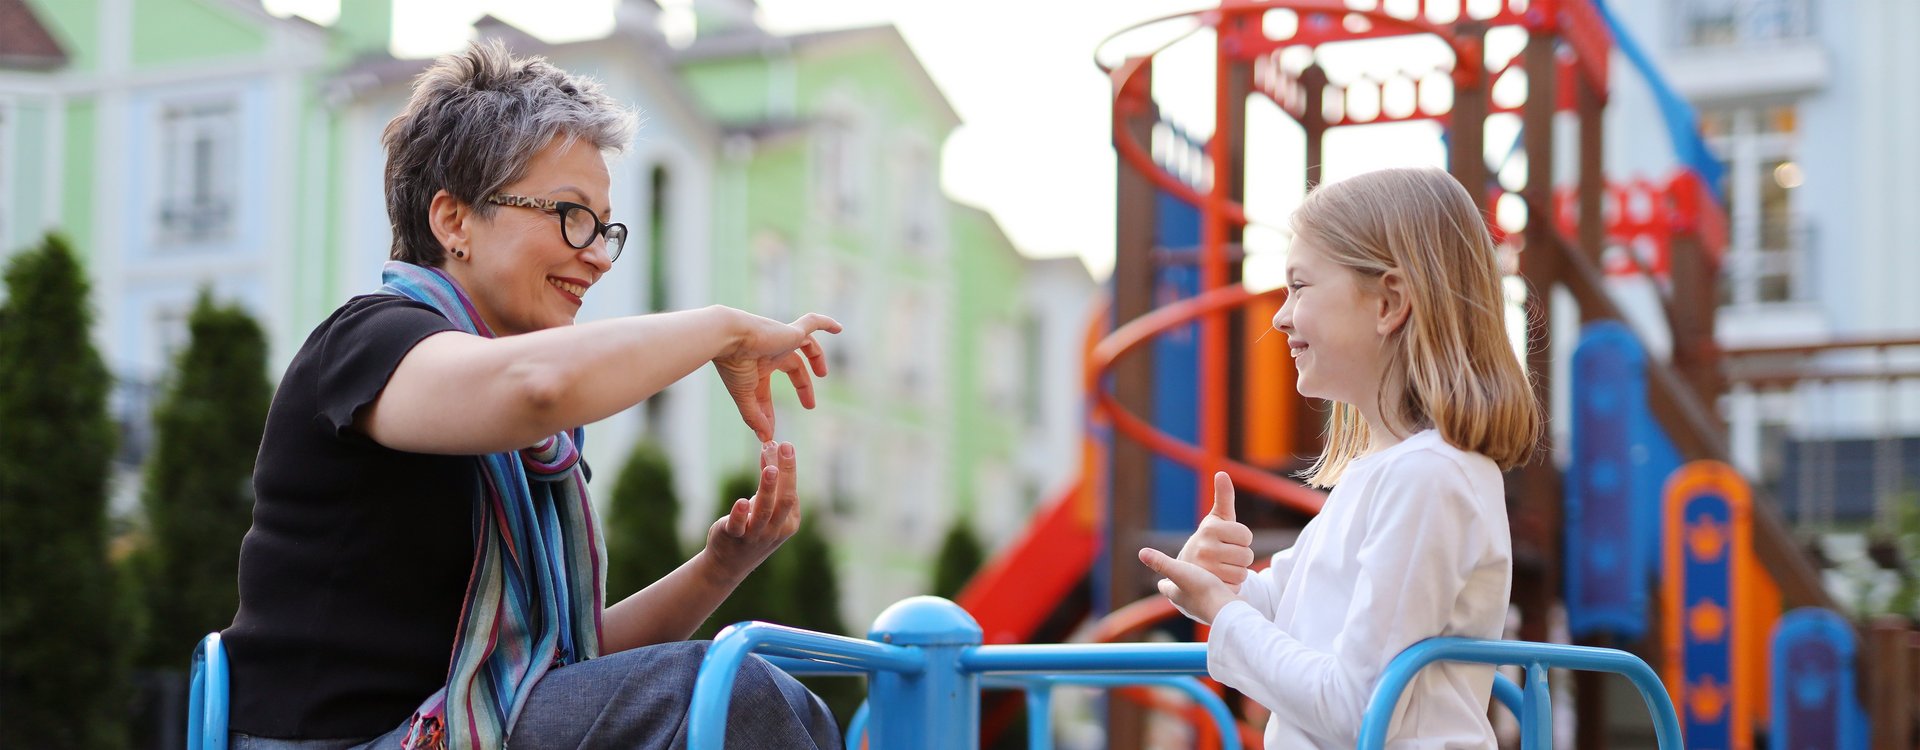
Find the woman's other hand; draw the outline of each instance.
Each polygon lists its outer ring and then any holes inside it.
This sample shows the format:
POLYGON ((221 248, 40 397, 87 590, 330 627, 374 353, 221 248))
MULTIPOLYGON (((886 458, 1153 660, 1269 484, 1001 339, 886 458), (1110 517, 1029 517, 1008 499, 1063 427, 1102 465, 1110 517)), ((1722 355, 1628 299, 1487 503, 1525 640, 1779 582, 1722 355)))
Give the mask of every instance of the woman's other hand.
POLYGON ((667 576, 607 609, 603 618, 602 654, 688 638, 748 576, 801 527, 802 514, 797 497, 796 457, 792 444, 763 444, 759 483, 752 499, 737 499, 728 512, 709 527, 705 548, 667 576))
POLYGON ((812 378, 826 376, 828 369, 824 348, 812 337, 815 332, 840 333, 841 324, 826 316, 811 312, 788 324, 736 310, 728 309, 733 318, 730 339, 732 343, 712 362, 746 423, 764 444, 774 438, 775 419, 770 380, 774 372, 786 372, 803 407, 810 409, 815 405, 812 378))
POLYGON ((798 530, 802 517, 797 497, 796 456, 792 443, 767 443, 762 449, 760 458, 761 466, 758 487, 752 499, 736 499, 729 513, 717 520, 709 529, 705 551, 731 588, 753 571, 798 530))
POLYGON ((1196 531, 1180 550, 1177 559, 1197 566, 1212 573, 1236 593, 1249 574, 1249 568, 1256 558, 1251 548, 1253 537, 1251 530, 1236 520, 1234 489, 1227 472, 1217 472, 1214 478, 1214 499, 1212 509, 1201 521, 1196 531))

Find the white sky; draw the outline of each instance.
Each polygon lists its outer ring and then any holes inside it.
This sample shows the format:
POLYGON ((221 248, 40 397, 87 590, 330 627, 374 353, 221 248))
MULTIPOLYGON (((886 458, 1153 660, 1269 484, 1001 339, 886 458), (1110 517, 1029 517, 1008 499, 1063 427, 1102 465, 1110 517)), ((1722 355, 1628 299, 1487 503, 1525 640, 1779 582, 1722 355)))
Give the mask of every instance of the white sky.
MULTIPOLYGON (((965 122, 948 141, 944 154, 944 188, 955 200, 989 209, 1021 252, 1036 257, 1079 255, 1100 279, 1113 265, 1114 152, 1110 144, 1110 84, 1093 62, 1094 50, 1105 37, 1137 23, 1198 6, 1169 0, 972 0, 963 3, 929 0, 759 0, 766 28, 786 32, 890 22, 897 26, 965 122)), ((553 42, 595 36, 610 29, 616 0, 394 0, 396 54, 427 56, 455 49, 468 37, 472 20, 487 12, 553 42)), ((1256 219, 1283 225, 1287 210, 1301 195, 1302 149, 1298 127, 1276 109, 1261 103, 1250 112, 1248 205, 1256 219)), ((1435 126, 1422 123, 1335 130, 1325 147, 1327 180, 1387 166, 1441 165, 1445 154, 1435 126)), ((1212 131, 1212 38, 1196 36, 1157 57, 1155 73, 1162 111, 1202 138, 1212 131)), ((1433 68, 1434 50, 1418 48, 1383 55, 1381 46, 1351 45, 1345 50, 1323 50, 1322 61, 1333 74, 1433 68)), ((1249 269, 1249 281, 1260 286, 1278 283, 1280 235, 1272 231, 1249 231, 1246 241, 1255 258, 1249 269)), ((337 15, 339 0, 263 0, 270 11, 301 14, 327 24, 337 15)), ((1128 36, 1123 42, 1157 44, 1179 28, 1169 23, 1128 36)), ((1512 136, 1496 126, 1489 131, 1489 148, 1512 136)), ((662 0, 671 14, 692 0, 662 0)))

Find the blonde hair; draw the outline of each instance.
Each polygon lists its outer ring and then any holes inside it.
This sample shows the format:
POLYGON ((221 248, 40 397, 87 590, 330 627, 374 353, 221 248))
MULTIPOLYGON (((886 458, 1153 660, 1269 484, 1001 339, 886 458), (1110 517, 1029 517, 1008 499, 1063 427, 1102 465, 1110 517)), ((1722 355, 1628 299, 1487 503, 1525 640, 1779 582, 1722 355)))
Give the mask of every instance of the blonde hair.
MULTIPOLYGON (((1528 460, 1541 432, 1541 414, 1528 379, 1507 337, 1501 281, 1494 247, 1481 214, 1466 189, 1444 170, 1401 168, 1367 173, 1313 190, 1291 217, 1295 236, 1307 238, 1333 262, 1358 273, 1364 286, 1376 284, 1386 272, 1397 270, 1405 277, 1409 311, 1406 321, 1387 338, 1388 357, 1378 403, 1381 420, 1392 429, 1436 429, 1451 446, 1489 456, 1504 471, 1528 460)), ((1324 488, 1337 483, 1351 461, 1369 451, 1370 429, 1355 405, 1335 403, 1321 457, 1302 474, 1308 484, 1324 488)))

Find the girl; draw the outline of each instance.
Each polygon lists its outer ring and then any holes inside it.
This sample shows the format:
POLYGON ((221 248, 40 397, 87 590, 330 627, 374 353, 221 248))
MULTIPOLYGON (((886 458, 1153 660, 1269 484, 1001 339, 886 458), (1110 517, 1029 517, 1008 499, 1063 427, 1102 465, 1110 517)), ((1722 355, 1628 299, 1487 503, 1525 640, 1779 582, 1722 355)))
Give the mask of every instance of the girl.
MULTIPOLYGON (((1176 558, 1142 548, 1140 560, 1166 578, 1158 586, 1189 618, 1210 625, 1209 673, 1272 710, 1264 741, 1268 748, 1353 748, 1366 704, 1387 663, 1412 643, 1434 636, 1498 639, 1505 624, 1511 572, 1511 550, 1501 472, 1525 461, 1535 444, 1541 420, 1526 377, 1508 341, 1495 254, 1481 215, 1463 186, 1438 169, 1394 169, 1370 173, 1314 190, 1293 215, 1294 242, 1286 264, 1290 293, 1273 326, 1288 336, 1301 395, 1335 402, 1324 452, 1304 476, 1310 485, 1333 488, 1321 513, 1303 529, 1294 547, 1274 555, 1270 568, 1250 575, 1252 534, 1233 518, 1233 487, 1223 472, 1215 476, 1215 506, 1176 558)), ((1495 741, 1488 718, 1493 668, 1445 662, 1422 671, 1396 707, 1388 738, 1394 748, 1491 748, 1495 741)))

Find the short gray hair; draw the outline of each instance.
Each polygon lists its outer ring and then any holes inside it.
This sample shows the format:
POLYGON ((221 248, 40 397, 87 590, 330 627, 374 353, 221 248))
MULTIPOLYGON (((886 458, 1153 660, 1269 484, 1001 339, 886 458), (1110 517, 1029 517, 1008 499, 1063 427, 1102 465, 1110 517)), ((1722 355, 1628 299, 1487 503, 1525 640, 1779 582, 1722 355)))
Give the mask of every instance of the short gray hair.
POLYGON ((385 193, 393 235, 391 259, 427 266, 441 266, 447 254, 430 227, 429 210, 433 196, 443 189, 484 217, 498 208, 483 199, 522 176, 531 157, 556 137, 589 142, 606 154, 625 151, 636 127, 634 115, 603 93, 599 84, 588 77, 570 75, 539 57, 514 57, 498 39, 471 43, 465 51, 440 58, 417 78, 406 109, 386 125, 382 140, 386 150, 385 193))

